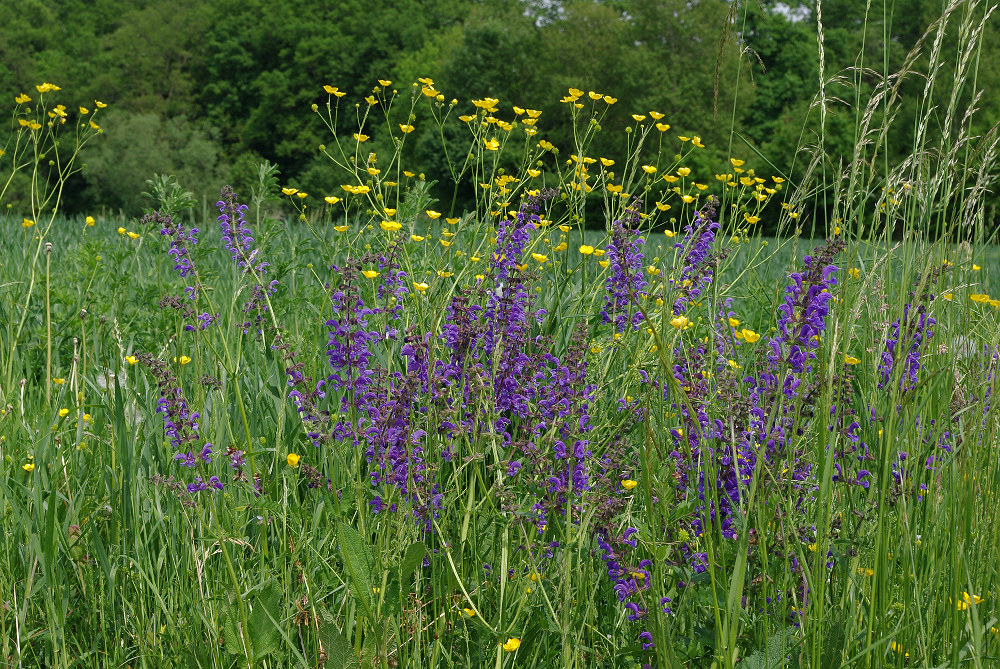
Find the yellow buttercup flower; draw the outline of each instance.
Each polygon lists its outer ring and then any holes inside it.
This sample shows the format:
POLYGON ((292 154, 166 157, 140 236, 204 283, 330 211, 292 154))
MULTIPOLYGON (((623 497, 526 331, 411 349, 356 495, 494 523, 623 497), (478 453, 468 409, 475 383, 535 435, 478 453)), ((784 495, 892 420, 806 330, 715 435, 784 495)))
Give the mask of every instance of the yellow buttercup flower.
POLYGON ((629 479, 625 479, 620 482, 622 486, 626 491, 630 491, 637 487, 638 483, 637 481, 629 479))
POLYGON ((327 196, 323 199, 329 204, 334 205, 341 201, 341 198, 334 196, 327 196))
POLYGON ((392 221, 384 220, 380 222, 380 227, 384 230, 388 232, 394 232, 400 230, 402 226, 398 221, 392 221))
POLYGON ((97 100, 95 100, 95 106, 102 109, 107 107, 107 104, 97 100))
POLYGON ((429 287, 430 286, 426 283, 420 282, 414 282, 414 286, 417 290, 421 292, 425 292, 429 287))
POLYGON ((543 263, 547 262, 548 258, 547 256, 542 254, 536 253, 531 253, 532 257, 539 263, 543 263))
POLYGON ((64 417, 68 415, 69 414, 69 410, 65 408, 61 408, 58 413, 60 417, 64 417))
POLYGON ((400 124, 399 126, 402 132, 407 134, 411 132, 415 129, 413 125, 411 124, 400 124))
POLYGON ((87 216, 85 220, 85 224, 90 227, 94 226, 96 221, 95 221, 94 217, 90 216, 87 216))
POLYGON ((579 252, 584 255, 592 255, 594 252, 594 247, 589 245, 581 245, 579 248, 579 252))
POLYGON ((502 649, 506 652, 512 652, 516 651, 519 647, 521 643, 520 639, 516 638, 510 638, 502 645, 502 649))
POLYGON ((411 234, 411 240, 417 242, 419 242, 424 241, 425 237, 414 234, 411 234))
POLYGON ((119 235, 125 235, 126 233, 126 229, 123 227, 119 227, 117 231, 119 235))
POLYGON ((27 463, 21 466, 24 471, 31 473, 34 470, 35 466, 33 463, 27 463))
POLYGON ((353 136, 356 141, 360 142, 364 142, 368 140, 370 136, 363 134, 357 133, 353 133, 353 136))
POLYGON ((425 212, 429 218, 434 219, 436 219, 440 217, 442 213, 432 210, 425 210, 425 212))
POLYGON ((22 222, 22 228, 27 228, 31 227, 35 225, 34 221, 30 219, 24 218, 22 222))
POLYGON ((23 104, 31 101, 31 98, 26 94, 21 94, 14 99, 17 104, 23 104))
POLYGON ((286 457, 286 462, 288 466, 294 468, 298 467, 301 457, 300 455, 293 453, 289 453, 286 457))
POLYGON ((643 165, 642 168, 647 174, 654 174, 657 170, 658 169, 654 166, 648 165, 643 165))
POLYGON ((372 270, 362 270, 362 274, 369 279, 373 279, 379 276, 379 272, 372 270))
POLYGON ((379 79, 378 82, 381 86, 386 87, 390 86, 392 84, 392 80, 379 79))
POLYGON ((181 355, 179 359, 179 363, 182 365, 185 365, 191 362, 191 358, 185 355, 181 355))

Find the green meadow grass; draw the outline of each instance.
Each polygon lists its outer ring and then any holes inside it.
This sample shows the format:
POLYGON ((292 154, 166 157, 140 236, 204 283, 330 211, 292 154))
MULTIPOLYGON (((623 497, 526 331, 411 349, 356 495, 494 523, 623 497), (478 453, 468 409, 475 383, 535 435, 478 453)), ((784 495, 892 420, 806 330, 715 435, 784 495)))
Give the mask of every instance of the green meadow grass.
MULTIPOLYGON (((182 185, 160 176, 150 183, 152 209, 201 230, 187 250, 197 272, 181 279, 159 224, 131 219, 71 220, 58 214, 59 190, 74 162, 51 185, 32 180, 34 211, 0 216, 0 477, 0 651, 5 665, 32 667, 775 667, 994 666, 1000 653, 998 364, 1000 257, 983 212, 997 136, 933 139, 919 128, 910 165, 872 170, 893 115, 872 112, 891 103, 891 72, 868 100, 856 94, 858 153, 836 173, 819 142, 805 176, 793 183, 769 172, 763 157, 738 154, 718 174, 693 174, 685 165, 697 145, 636 119, 613 166, 586 153, 606 98, 570 89, 566 108, 577 142, 557 153, 497 101, 462 102, 463 121, 426 81, 415 84, 410 100, 384 100, 385 120, 360 120, 394 154, 374 156, 360 136, 324 147, 342 184, 302 198, 264 163, 256 190, 238 195, 267 273, 238 269, 212 213, 197 212, 182 185), (331 366, 331 331, 349 318, 354 296, 382 309, 349 326, 371 354, 344 375, 372 369, 379 410, 406 423, 404 492, 369 478, 384 454, 364 451, 385 436, 362 391, 339 391, 331 366), (405 164, 403 119, 468 128, 469 160, 454 166, 456 184, 473 192, 476 208, 456 212, 405 164), (471 315, 497 342, 491 355, 469 350, 457 368, 466 386, 411 371, 421 349, 431 361, 454 362, 456 349, 443 339, 466 298, 490 310, 523 284, 531 312, 501 327, 471 315), (602 317, 609 289, 621 288, 609 248, 615 222, 628 218, 629 191, 643 199, 641 263, 630 270, 626 310, 637 326, 617 328, 602 317), (821 332, 798 343, 816 355, 808 370, 795 370, 790 345, 812 313, 803 301, 792 306, 792 334, 783 336, 779 309, 806 264, 826 250, 835 272, 802 280, 830 294, 821 332), (196 449, 210 441, 213 461, 179 467, 158 405, 176 383, 198 420, 196 449), (511 212, 542 186, 559 188, 515 259, 506 258, 511 212), (690 260, 704 227, 685 232, 713 192, 722 198, 709 260, 690 260), (328 383, 314 415, 297 411, 290 370, 328 383), (526 409, 501 405, 499 378, 508 353, 526 409), (888 370, 882 357, 902 318, 898 355, 917 335, 912 380, 901 355, 888 370), (684 282, 688 263, 712 274, 699 296, 684 282), (591 454, 557 455, 560 440, 585 440, 591 454), (330 432, 338 421, 374 429, 353 439, 330 432), (188 492, 196 477, 219 476, 222 489, 188 492), (754 461, 727 501, 725 475, 754 461), (570 419, 545 413, 564 392, 570 419), (757 222, 776 220, 782 235, 764 238, 757 222), (833 208, 814 207, 816 192, 833 194, 833 208), (568 485, 578 463, 588 483, 568 485), (395 270, 407 292, 391 295, 395 270), (229 466, 229 453, 246 459, 237 471, 229 466), (195 315, 218 317, 202 331, 195 315)), ((25 128, 12 155, 35 165, 60 127, 25 128)), ((954 85, 975 84, 972 60, 963 61, 954 85)), ((926 124, 940 112, 965 129, 959 108, 924 111, 926 124)), ((975 53, 975 18, 968 13, 963 50, 975 53)), ((333 92, 324 116, 333 130, 340 108, 333 92)), ((44 121, 42 104, 14 115, 44 121)), ((931 65, 944 57, 929 39, 931 65)))

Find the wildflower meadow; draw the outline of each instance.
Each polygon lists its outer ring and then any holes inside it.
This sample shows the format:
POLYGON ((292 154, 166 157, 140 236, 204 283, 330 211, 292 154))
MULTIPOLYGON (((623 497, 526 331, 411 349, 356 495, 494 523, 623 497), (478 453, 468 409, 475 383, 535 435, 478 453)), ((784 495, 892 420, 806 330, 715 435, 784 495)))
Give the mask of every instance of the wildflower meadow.
MULTIPOLYGON (((1000 130, 976 133, 977 49, 993 7, 958 2, 933 23, 897 72, 864 62, 836 77, 853 80, 854 144, 846 161, 831 160, 822 130, 794 148, 794 175, 734 133, 721 161, 711 159, 695 119, 678 120, 607 91, 568 85, 555 112, 492 97, 454 98, 427 75, 413 81, 373 80, 360 100, 324 79, 300 114, 330 130, 319 151, 330 174, 322 193, 285 181, 282 166, 262 159, 245 191, 226 185, 206 205, 176 176, 147 174, 143 215, 67 214, 67 187, 86 167, 80 153, 115 131, 105 103, 44 81, 7 100, 9 135, 0 157, 0 491, 0 664, 12 667, 420 667, 783 668, 1000 666, 1000 409, 1000 258, 992 214, 1000 130), (889 164, 902 82, 916 80, 925 92, 906 159, 889 164), (417 163, 411 142, 435 142, 436 168, 417 163), (931 102, 935 85, 955 90, 944 107, 931 102), (626 108, 624 125, 608 115, 626 108)), ((813 104, 823 115, 836 94, 823 86, 813 104)))

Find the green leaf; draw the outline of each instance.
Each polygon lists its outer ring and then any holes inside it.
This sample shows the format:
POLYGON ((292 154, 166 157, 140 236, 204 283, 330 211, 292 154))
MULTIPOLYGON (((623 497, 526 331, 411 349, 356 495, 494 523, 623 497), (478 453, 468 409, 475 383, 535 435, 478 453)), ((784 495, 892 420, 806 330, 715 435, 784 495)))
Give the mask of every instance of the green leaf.
POLYGON ((769 638, 764 648, 758 650, 753 654, 743 659, 739 664, 740 669, 782 669, 798 665, 794 650, 797 643, 794 638, 795 628, 787 628, 776 633, 769 638), (792 655, 792 662, 785 661, 787 655, 792 655))
POLYGON ((326 656, 326 662, 324 666, 328 669, 356 669, 360 666, 357 657, 347 640, 335 624, 332 615, 328 618, 324 615, 319 627, 319 638, 326 656))
POLYGON ((351 590, 367 617, 374 623, 372 574, 374 561, 368 544, 354 528, 348 525, 341 524, 340 531, 342 554, 349 573, 349 581, 351 590))
POLYGON ((422 542, 417 542, 407 547, 400 565, 400 575, 403 582, 407 582, 408 577, 412 576, 413 572, 422 562, 426 554, 426 548, 422 542))
POLYGON ((276 582, 272 581, 267 584, 254 603, 253 609, 248 618, 248 625, 255 658, 261 658, 278 650, 280 643, 280 631, 277 624, 280 619, 280 591, 276 582))

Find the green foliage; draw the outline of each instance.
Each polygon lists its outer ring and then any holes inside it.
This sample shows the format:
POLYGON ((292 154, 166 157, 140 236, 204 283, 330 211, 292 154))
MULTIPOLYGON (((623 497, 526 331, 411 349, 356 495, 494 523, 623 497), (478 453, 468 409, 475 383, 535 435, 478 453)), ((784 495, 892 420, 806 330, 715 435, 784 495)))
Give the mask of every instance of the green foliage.
MULTIPOLYGON (((116 0, 91 3, 36 4, 0 27, 0 56, 8 66, 0 76, 0 91, 12 96, 45 79, 128 112, 121 122, 134 143, 123 142, 111 127, 105 143, 113 146, 86 158, 94 173, 68 187, 75 212, 102 208, 137 213, 140 201, 120 197, 120 184, 134 185, 157 172, 173 172, 210 193, 227 173, 241 186, 251 163, 265 158, 280 165, 286 182, 313 192, 328 191, 339 179, 316 148, 325 141, 323 125, 303 111, 325 101, 320 86, 329 82, 361 100, 379 78, 389 78, 405 98, 417 77, 432 76, 447 99, 467 100, 485 95, 497 96, 503 105, 537 105, 549 119, 560 113, 559 99, 568 87, 600 91, 629 102, 611 110, 603 122, 610 132, 592 144, 596 154, 610 153, 616 145, 610 136, 626 127, 632 113, 659 110, 677 134, 701 133, 713 163, 743 151, 743 140, 779 173, 801 179, 809 166, 796 149, 822 138, 832 167, 849 160, 858 141, 854 134, 863 101, 879 84, 873 72, 895 72, 939 12, 937 1, 913 0, 886 11, 855 0, 823 7, 827 117, 823 129, 815 98, 820 90, 816 46, 816 17, 811 3, 643 2, 629 0, 547 3, 437 1, 382 6, 359 2, 326 4, 311 0, 280 3, 226 0, 152 1, 136 6, 116 0), (122 157, 119 169, 108 156, 122 157)), ((922 104, 945 108, 952 73, 943 67, 929 100, 923 100, 922 83, 917 76, 902 76, 902 102, 890 131, 889 168, 906 159, 922 104)), ((984 134, 1000 102, 992 83, 1000 70, 989 65, 1000 57, 996 21, 989 21, 976 55, 980 110, 972 132, 984 134)), ((449 198, 447 171, 434 150, 439 138, 418 127, 411 167, 443 185, 439 196, 449 198)), ((336 134, 347 138, 359 128, 352 114, 338 117, 336 134)), ((548 138, 561 147, 571 143, 564 124, 550 124, 548 138)), ((959 43, 957 15, 943 35, 945 53, 959 43)), ((820 213, 833 185, 825 184, 806 205, 820 213)), ((925 40, 913 70, 925 68, 931 44, 925 40)), ((973 87, 961 86, 959 104, 971 105, 973 87)), ((940 113, 929 129, 931 140, 942 132, 940 113)), ((467 207, 469 194, 457 199, 467 207)))
POLYGON ((155 174, 175 174, 182 183, 198 185, 200 197, 213 197, 227 180, 228 168, 220 161, 219 148, 211 132, 201 123, 189 120, 183 116, 166 119, 151 113, 133 113, 112 109, 104 125, 107 129, 102 141, 94 142, 81 156, 87 166, 83 174, 86 185, 81 194, 79 202, 86 202, 86 211, 93 211, 102 206, 134 216, 149 202, 142 197, 148 179, 155 174))

